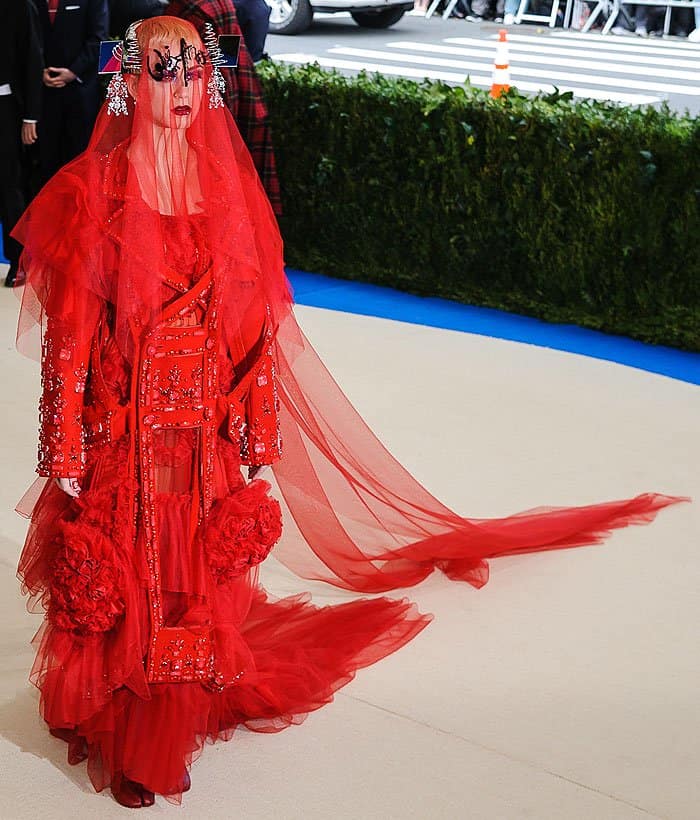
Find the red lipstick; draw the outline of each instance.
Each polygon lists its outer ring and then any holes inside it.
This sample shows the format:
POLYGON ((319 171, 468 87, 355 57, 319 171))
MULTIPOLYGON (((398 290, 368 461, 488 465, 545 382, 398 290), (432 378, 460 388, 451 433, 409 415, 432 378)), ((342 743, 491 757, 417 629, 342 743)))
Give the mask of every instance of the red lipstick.
POLYGON ((191 107, 187 105, 181 105, 173 108, 173 112, 178 116, 183 116, 191 114, 191 107))

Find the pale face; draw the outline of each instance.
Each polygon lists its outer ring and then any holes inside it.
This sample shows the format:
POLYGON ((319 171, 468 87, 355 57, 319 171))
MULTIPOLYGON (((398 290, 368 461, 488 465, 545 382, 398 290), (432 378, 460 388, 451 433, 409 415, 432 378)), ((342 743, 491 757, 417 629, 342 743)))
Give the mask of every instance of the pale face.
POLYGON ((165 128, 185 129, 189 126, 199 111, 204 90, 204 68, 206 56, 201 43, 189 43, 177 35, 168 40, 160 39, 151 41, 146 57, 146 76, 142 78, 142 82, 146 82, 152 116, 154 123, 165 128))

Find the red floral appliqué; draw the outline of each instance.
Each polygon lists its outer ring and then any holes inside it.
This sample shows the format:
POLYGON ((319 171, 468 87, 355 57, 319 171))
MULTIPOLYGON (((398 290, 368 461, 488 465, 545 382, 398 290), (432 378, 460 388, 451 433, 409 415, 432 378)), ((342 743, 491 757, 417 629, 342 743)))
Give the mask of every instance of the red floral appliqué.
POLYGON ((217 501, 213 506, 207 521, 204 537, 204 546, 210 568, 219 585, 229 583, 266 558, 281 536, 282 530, 281 509, 278 501, 268 495, 270 483, 260 480, 254 480, 236 492, 217 501))
POLYGON ((49 588, 48 619, 58 628, 86 635, 108 631, 115 625, 126 608, 120 586, 121 574, 115 559, 115 541, 128 531, 128 513, 130 497, 134 489, 126 474, 126 455, 124 441, 108 445, 118 467, 119 480, 98 489, 86 489, 71 503, 72 513, 69 519, 58 522, 49 588))
POLYGON ((113 562, 113 548, 110 540, 101 529, 78 520, 74 522, 61 522, 56 538, 57 547, 53 562, 53 571, 49 588, 50 600, 48 615, 51 622, 58 628, 84 634, 104 632, 112 628, 124 611, 125 605, 119 589, 119 573, 113 562))

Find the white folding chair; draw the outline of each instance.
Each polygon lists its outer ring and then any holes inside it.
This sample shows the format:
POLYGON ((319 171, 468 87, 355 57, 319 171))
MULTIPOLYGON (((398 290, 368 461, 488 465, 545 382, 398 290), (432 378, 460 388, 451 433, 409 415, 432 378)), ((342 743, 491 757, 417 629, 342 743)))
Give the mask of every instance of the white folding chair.
MULTIPOLYGON (((460 0, 449 0, 443 11, 442 16, 444 19, 448 19, 457 4, 460 0)), ((441 1, 442 0, 433 0, 433 1, 428 8, 425 15, 425 19, 430 19, 436 11, 441 1)))
MULTIPOLYGON (((559 9, 559 0, 552 0, 552 4, 549 13, 545 14, 537 14, 528 12, 530 0, 521 0, 515 18, 515 22, 519 24, 523 21, 540 22, 547 23, 550 28, 555 27, 559 9)), ((570 24, 572 10, 573 0, 566 0, 566 5, 564 15, 564 27, 568 28, 570 24)))
POLYGON ((601 14, 607 13, 607 20, 602 29, 602 34, 608 34, 615 23, 618 16, 624 12, 624 6, 631 5, 665 6, 664 34, 668 35, 670 28, 671 13, 673 8, 693 8, 700 7, 700 0, 599 0, 595 6, 581 32, 588 32, 595 21, 601 14))

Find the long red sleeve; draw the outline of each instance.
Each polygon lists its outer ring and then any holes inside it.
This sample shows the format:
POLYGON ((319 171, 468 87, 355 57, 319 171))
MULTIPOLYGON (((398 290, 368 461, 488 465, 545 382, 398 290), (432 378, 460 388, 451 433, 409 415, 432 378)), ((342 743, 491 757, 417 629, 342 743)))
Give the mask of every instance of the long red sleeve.
POLYGON ((246 426, 241 440, 242 450, 242 463, 249 466, 266 465, 273 463, 281 458, 281 442, 279 418, 279 401, 276 382, 277 378, 275 366, 275 345, 270 332, 266 338, 264 352, 254 367, 254 372, 245 406, 245 414, 246 426))
POLYGON ((98 310, 96 297, 88 293, 79 294, 67 286, 61 289, 60 295, 52 299, 47 311, 47 323, 42 346, 42 393, 39 406, 39 444, 37 472, 43 476, 70 478, 81 476, 85 468, 84 437, 82 423, 83 397, 88 374, 90 349, 97 320, 98 310))

